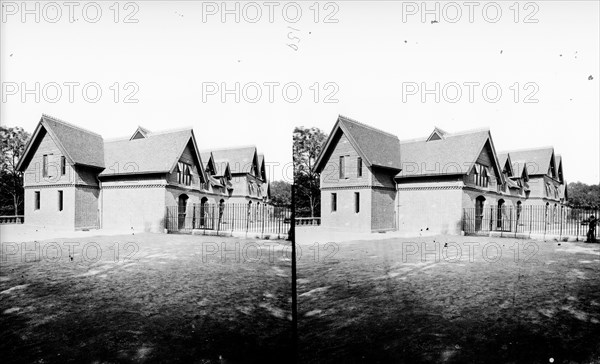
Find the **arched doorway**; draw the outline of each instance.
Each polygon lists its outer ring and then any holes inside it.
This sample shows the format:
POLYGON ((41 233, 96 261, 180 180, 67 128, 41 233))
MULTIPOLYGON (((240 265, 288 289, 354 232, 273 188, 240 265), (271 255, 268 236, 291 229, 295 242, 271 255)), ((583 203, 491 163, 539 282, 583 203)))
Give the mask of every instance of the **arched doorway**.
POLYGON ((505 211, 505 200, 501 199, 499 201, 498 199, 497 212, 497 229, 502 231, 503 227, 503 219, 505 211))
POLYGON ((485 197, 481 196, 476 197, 475 206, 475 231, 479 231, 481 230, 483 218, 484 210, 485 197))
POLYGON ((206 224, 208 220, 206 214, 207 216, 207 208, 206 203, 207 205, 208 199, 205 197, 203 197, 200 202, 200 211, 199 216, 200 214, 200 226, 202 227, 206 227, 206 224))
POLYGON ((223 221, 223 216, 225 207, 224 203, 225 203, 224 199, 221 199, 219 202, 219 224, 221 224, 222 219, 223 221))
POLYGON ((185 194, 183 194, 178 197, 178 229, 184 229, 185 227, 186 214, 188 198, 190 198, 185 194))

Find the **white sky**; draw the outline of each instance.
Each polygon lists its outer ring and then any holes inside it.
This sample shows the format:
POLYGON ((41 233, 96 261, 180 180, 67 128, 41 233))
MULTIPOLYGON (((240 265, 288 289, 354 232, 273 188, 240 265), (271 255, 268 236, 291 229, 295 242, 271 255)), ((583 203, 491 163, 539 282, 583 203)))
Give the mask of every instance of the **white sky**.
MULTIPOLYGON (((246 7, 248 11, 245 18, 241 2, 240 23, 236 23, 233 14, 221 21, 221 12, 203 19, 203 3, 193 1, 134 1, 137 11, 133 17, 138 23, 123 23, 123 17, 136 9, 121 3, 118 23, 113 20, 112 1, 98 1, 103 12, 98 23, 86 22, 81 10, 88 2, 78 2, 74 12, 76 21, 69 21, 69 8, 58 1, 63 16, 56 23, 49 23, 55 17, 54 9, 40 1, 40 22, 28 14, 23 23, 21 2, 3 1, 3 18, 1 24, 0 75, 4 92, 0 119, 3 125, 19 125, 31 132, 43 112, 100 133, 107 139, 131 134, 139 124, 153 131, 193 126, 200 149, 255 144, 268 162, 275 163, 270 180, 291 179, 291 134, 295 125, 315 126, 329 132, 339 113, 396 134, 403 140, 427 136, 435 125, 450 132, 490 126, 497 150, 554 145, 556 153, 563 156, 564 172, 568 182, 600 183, 599 3, 597 1, 535 1, 528 9, 520 4, 519 22, 514 22, 513 2, 497 2, 503 11, 499 21, 492 24, 481 15, 486 2, 477 2, 472 23, 469 21, 468 7, 457 1, 463 12, 459 22, 450 23, 455 9, 447 7, 447 16, 429 15, 421 22, 421 12, 403 19, 403 9, 410 10, 411 2, 337 1, 325 9, 325 3, 320 4, 319 23, 314 21, 313 1, 299 3, 303 11, 298 23, 287 22, 281 11, 286 2, 275 7, 274 22, 269 22, 268 7, 257 1, 263 11, 262 18, 256 24, 247 21, 254 17, 254 8, 246 7), (442 100, 437 104, 430 95, 424 104, 419 95, 408 96, 405 103, 402 96, 403 83, 424 82, 431 88, 438 81, 442 86, 454 81, 462 86, 463 98, 457 104, 442 100), (235 82, 260 84, 264 95, 256 104, 243 99, 237 104, 231 94, 224 104, 219 94, 202 99, 203 82, 225 83, 232 89, 235 82), (500 101, 494 104, 483 100, 480 87, 475 89, 474 102, 468 102, 466 82, 498 83, 503 93, 500 101), (64 82, 99 83, 103 97, 93 104, 82 99, 81 86, 75 89, 74 102, 70 103, 64 82), (265 82, 278 82, 282 85, 295 81, 303 89, 299 103, 285 102, 280 86, 275 89, 274 101, 269 103, 265 82), (42 87, 52 82, 61 84, 62 98, 57 103, 48 102, 54 96, 54 89, 47 87, 48 97, 36 102, 32 94, 22 101, 21 83, 33 89, 35 81, 42 87), (124 97, 131 89, 121 90, 120 102, 114 102, 110 85, 129 82, 139 85, 138 103, 122 103, 124 97), (539 103, 522 103, 530 89, 524 90, 523 85, 533 81, 539 88, 535 97, 539 103), (325 83, 335 82, 339 103, 324 103, 323 100, 332 88, 324 90, 325 83), (516 82, 521 84, 520 102, 514 102, 510 88, 516 82), (310 88, 317 81, 321 89, 317 103, 310 88), (524 23, 524 17, 534 11, 538 23, 524 23), (325 16, 338 8, 333 18, 337 23, 323 23, 325 16), (15 96, 9 88, 16 83, 19 87, 15 96), (297 43, 297 52, 286 44, 297 43)), ((206 11, 212 4, 221 7, 221 2, 204 3, 206 11)), ((87 8, 91 21, 95 15, 93 7, 87 8)), ((493 8, 487 10, 490 17, 496 16, 493 8)), ((293 6, 288 9, 289 16, 294 17, 293 6)))

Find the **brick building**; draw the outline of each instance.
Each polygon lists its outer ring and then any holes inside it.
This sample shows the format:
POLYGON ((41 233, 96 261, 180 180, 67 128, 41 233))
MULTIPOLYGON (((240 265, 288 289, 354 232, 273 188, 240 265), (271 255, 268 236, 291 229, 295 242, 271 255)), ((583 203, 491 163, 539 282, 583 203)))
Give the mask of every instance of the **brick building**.
POLYGON ((172 131, 152 132, 139 126, 130 137, 107 141, 97 134, 49 116, 43 115, 26 147, 25 152, 17 168, 24 173, 25 203, 25 222, 29 225, 77 229, 96 228, 130 228, 139 231, 163 231, 166 206, 177 206, 180 216, 190 212, 194 204, 234 202, 265 202, 269 197, 259 189, 249 189, 250 183, 262 186, 269 184, 260 173, 256 147, 233 148, 200 154, 192 128, 172 131))
POLYGON ((455 133, 449 133, 437 128, 426 138, 414 140, 400 141, 396 136, 340 115, 316 162, 315 169, 321 173, 321 212, 322 226, 337 229, 364 231, 428 231, 455 234, 461 231, 463 209, 472 208, 482 211, 487 207, 501 208, 510 206, 518 207, 528 204, 553 203, 565 203, 566 191, 561 158, 555 158, 553 148, 497 153, 489 129, 455 133))

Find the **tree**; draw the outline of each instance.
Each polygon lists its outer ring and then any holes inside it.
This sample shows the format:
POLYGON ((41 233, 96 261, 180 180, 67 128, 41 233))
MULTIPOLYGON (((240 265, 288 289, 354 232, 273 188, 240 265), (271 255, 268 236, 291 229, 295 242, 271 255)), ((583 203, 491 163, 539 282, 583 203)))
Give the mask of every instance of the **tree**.
POLYGON ((0 170, 0 212, 2 215, 9 214, 19 215, 23 213, 24 190, 23 189, 23 174, 15 169, 24 152, 26 144, 30 136, 22 127, 6 127, 0 126, 0 147, 2 155, 0 170))
POLYGON ((568 190, 568 204, 574 207, 600 207, 600 184, 596 185, 588 185, 584 183, 580 182, 573 182, 568 184, 567 188, 568 190))
POLYGON ((275 205, 286 206, 291 206, 291 184, 284 181, 275 181, 270 184, 270 189, 271 195, 270 202, 275 205))
POLYGON ((315 163, 328 136, 319 129, 314 127, 313 128, 295 127, 293 134, 293 152, 294 174, 294 184, 296 185, 295 208, 297 217, 301 217, 305 216, 316 217, 320 216, 320 190, 319 186, 320 176, 314 169, 315 163))

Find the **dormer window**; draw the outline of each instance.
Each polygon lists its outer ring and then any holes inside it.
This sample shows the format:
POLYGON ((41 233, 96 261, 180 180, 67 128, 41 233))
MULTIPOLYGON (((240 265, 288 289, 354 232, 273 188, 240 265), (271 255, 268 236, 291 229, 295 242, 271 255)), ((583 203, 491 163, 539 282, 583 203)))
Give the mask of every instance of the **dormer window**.
POLYGON ((474 182, 476 186, 484 187, 488 187, 489 179, 488 174, 487 167, 476 163, 473 169, 473 182, 474 182))
POLYGON ((178 183, 183 185, 190 186, 192 181, 192 177, 191 166, 188 164, 183 162, 179 162, 176 168, 177 178, 178 183))

